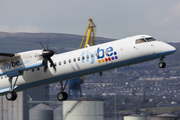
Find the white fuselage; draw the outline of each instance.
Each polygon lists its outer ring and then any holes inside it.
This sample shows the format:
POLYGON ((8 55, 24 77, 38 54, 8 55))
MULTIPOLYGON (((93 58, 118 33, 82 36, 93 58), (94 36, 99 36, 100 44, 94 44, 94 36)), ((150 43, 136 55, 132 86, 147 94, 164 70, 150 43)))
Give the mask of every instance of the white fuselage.
MULTIPOLYGON (((82 49, 80 49, 60 54, 57 54, 51 57, 53 61, 56 65, 56 72, 50 65, 48 61, 48 68, 47 72, 44 72, 42 62, 43 59, 41 55, 42 50, 35 50, 26 52, 18 53, 20 57, 9 61, 1 62, 0 65, 1 82, 0 87, 0 93, 8 92, 10 85, 7 75, 15 73, 10 71, 22 71, 18 78, 15 91, 19 91, 42 85, 48 84, 69 79, 77 77, 80 77, 85 75, 103 71, 116 68, 130 65, 155 59, 157 58, 161 58, 167 55, 171 54, 177 50, 170 45, 166 43, 159 41, 155 41, 147 42, 136 44, 136 40, 142 37, 141 35, 136 36, 123 39, 94 46, 82 49)), ((143 35, 143 37, 150 37, 152 36, 143 35)), ((15 80, 15 77, 13 77, 13 84, 15 80)))

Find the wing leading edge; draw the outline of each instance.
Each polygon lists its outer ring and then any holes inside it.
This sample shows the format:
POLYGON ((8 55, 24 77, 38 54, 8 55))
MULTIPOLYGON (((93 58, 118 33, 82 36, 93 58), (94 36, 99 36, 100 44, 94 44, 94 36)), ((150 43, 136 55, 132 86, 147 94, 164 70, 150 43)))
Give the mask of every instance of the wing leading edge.
POLYGON ((10 53, 0 53, 0 62, 12 59, 17 58, 21 55, 18 54, 10 53))

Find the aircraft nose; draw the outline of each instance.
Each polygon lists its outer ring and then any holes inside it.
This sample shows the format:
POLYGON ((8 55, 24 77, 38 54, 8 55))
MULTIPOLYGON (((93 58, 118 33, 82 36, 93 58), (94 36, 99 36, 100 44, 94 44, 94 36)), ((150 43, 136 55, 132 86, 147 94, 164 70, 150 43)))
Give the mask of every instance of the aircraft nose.
POLYGON ((166 54, 169 55, 167 54, 171 54, 175 52, 176 52, 176 48, 171 45, 170 45, 166 43, 165 43, 161 45, 161 51, 166 54))
POLYGON ((168 44, 167 48, 166 48, 169 53, 172 54, 172 53, 176 52, 176 48, 168 44))

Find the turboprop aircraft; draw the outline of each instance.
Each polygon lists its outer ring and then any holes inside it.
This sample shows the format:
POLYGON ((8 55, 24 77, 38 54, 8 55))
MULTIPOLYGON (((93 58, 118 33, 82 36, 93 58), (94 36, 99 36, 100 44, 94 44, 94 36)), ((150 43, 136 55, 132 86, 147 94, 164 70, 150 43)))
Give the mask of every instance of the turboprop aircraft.
POLYGON ((163 60, 166 56, 171 54, 175 52, 176 48, 166 43, 159 41, 151 36, 147 35, 139 35, 131 37, 93 46, 89 46, 86 48, 76 50, 60 54, 54 54, 54 52, 45 47, 41 44, 43 50, 35 50, 18 53, 17 54, 11 53, 0 53, 0 73, 1 77, 0 88, 0 95, 6 95, 7 100, 16 100, 17 96, 16 92, 25 90, 30 88, 52 83, 56 82, 60 82, 61 87, 60 91, 57 96, 57 99, 61 101, 68 99, 68 93, 64 92, 66 85, 68 79, 79 77, 86 75, 104 71, 117 68, 131 65, 159 58, 160 60, 159 65, 158 63, 159 68, 163 68, 167 65, 163 60), (66 81, 65 85, 62 84, 65 79, 66 81))

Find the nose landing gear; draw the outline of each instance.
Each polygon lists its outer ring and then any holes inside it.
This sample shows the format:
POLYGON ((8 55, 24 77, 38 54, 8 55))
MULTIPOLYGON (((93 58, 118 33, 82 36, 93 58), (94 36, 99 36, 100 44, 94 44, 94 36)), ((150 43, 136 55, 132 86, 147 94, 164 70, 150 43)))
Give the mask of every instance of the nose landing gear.
POLYGON ((163 60, 161 63, 160 61, 158 65, 159 67, 160 68, 165 68, 166 66, 166 64, 163 60))
POLYGON ((165 68, 166 67, 166 63, 163 61, 164 60, 162 59, 166 57, 163 57, 161 58, 160 59, 159 65, 158 63, 159 68, 165 68))

